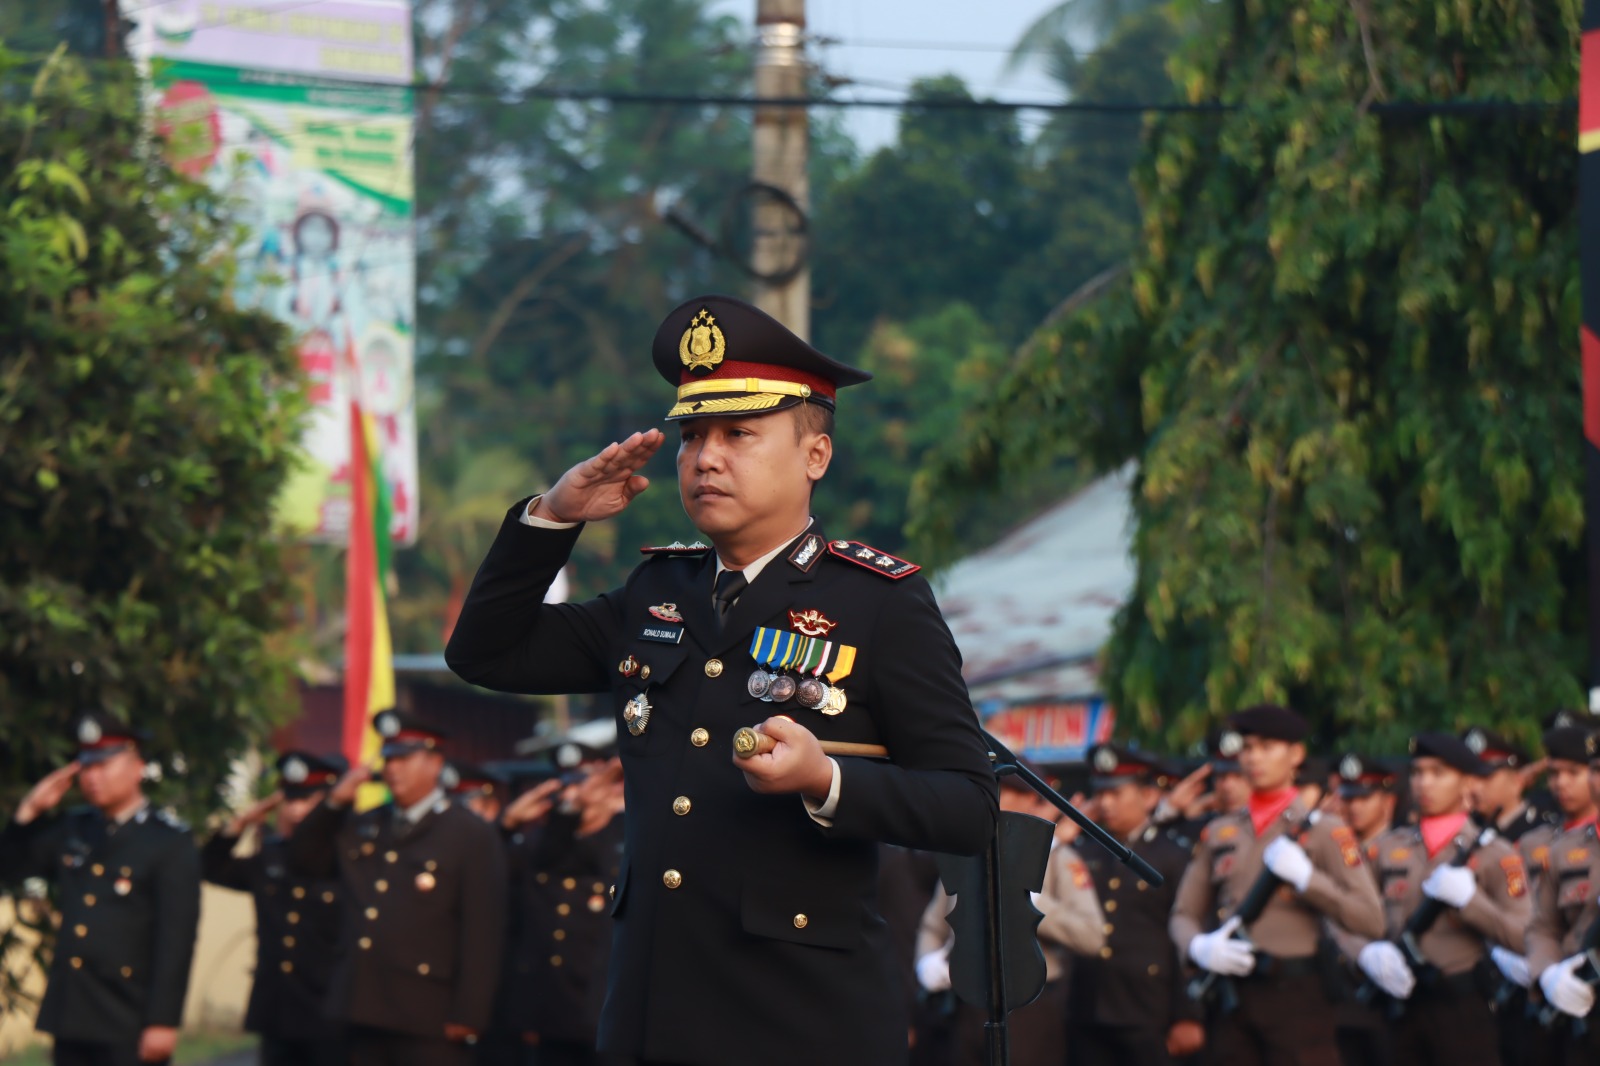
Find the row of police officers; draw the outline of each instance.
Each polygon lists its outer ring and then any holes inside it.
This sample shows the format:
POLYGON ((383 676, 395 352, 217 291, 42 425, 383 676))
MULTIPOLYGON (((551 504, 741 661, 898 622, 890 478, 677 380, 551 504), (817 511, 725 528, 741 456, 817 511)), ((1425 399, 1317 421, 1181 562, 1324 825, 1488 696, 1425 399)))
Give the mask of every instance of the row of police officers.
POLYGON ((53 895, 58 936, 37 1028, 54 1035, 53 1061, 74 1066, 168 1062, 176 1045, 197 929, 202 879, 252 896, 256 918, 256 961, 244 1028, 259 1035, 263 1066, 492 1063, 579 1066, 598 1062, 594 1048, 609 942, 609 899, 621 852, 622 785, 619 765, 604 749, 569 743, 558 749, 564 771, 506 803, 506 779, 481 768, 445 760, 445 730, 391 710, 377 716, 387 800, 365 810, 361 791, 371 775, 338 756, 291 750, 277 758, 275 791, 227 820, 197 849, 187 826, 145 800, 144 734, 112 717, 92 712, 76 723, 77 758, 33 787, 0 835, 0 881, 22 888, 21 905, 38 909, 53 895), (75 780, 87 805, 55 813, 75 780))

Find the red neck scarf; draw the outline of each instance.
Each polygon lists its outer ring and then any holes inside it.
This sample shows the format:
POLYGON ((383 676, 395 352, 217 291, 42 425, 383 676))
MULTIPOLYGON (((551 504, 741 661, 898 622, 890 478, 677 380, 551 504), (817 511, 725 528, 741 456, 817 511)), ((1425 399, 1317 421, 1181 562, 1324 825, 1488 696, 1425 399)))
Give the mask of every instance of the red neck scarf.
POLYGON ((1419 826, 1429 857, 1433 857, 1460 832, 1467 820, 1468 814, 1465 811, 1422 818, 1419 826))
POLYGON ((1299 796, 1299 790, 1291 785, 1279 790, 1268 792, 1252 792, 1249 800, 1248 809, 1256 836, 1261 837, 1267 828, 1289 808, 1299 796))
POLYGON ((1570 821, 1565 824, 1564 829, 1568 831, 1588 825, 1595 825, 1600 818, 1596 813, 1592 813, 1585 817, 1574 821, 1570 821))

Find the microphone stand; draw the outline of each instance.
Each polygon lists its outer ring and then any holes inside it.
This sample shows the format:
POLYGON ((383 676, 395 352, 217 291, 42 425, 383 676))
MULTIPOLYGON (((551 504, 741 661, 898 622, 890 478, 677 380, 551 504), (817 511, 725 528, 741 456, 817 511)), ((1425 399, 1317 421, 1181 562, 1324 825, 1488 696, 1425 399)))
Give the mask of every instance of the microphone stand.
MULTIPOLYGON (((1007 1018, 1005 961, 1002 939, 1002 859, 1000 847, 1001 826, 997 826, 983 857, 984 910, 986 938, 988 1019, 985 1025, 985 1055, 987 1066, 1009 1066, 1009 1039, 1007 1018)), ((1147 862, 1078 809, 1030 769, 1000 741, 987 731, 982 731, 996 777, 1014 774, 1076 824, 1084 834, 1153 887, 1162 885, 1165 879, 1147 862)))

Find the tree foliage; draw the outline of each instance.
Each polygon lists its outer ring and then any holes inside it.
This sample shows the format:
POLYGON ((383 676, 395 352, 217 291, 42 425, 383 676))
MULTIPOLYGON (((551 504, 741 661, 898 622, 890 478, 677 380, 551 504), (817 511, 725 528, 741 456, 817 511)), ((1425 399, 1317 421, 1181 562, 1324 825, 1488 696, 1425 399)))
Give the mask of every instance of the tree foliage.
POLYGON ((1371 106, 1384 101, 1572 101, 1577 89, 1577 0, 1357 3, 1334 0, 1195 0, 1178 9, 1199 28, 1171 65, 1174 82, 1190 101, 1221 100, 1230 111, 1155 120, 1136 175, 1144 226, 1127 274, 1096 299, 1042 331, 960 436, 928 463, 919 513, 926 529, 939 494, 964 491, 1065 455, 1091 460, 1101 469, 1136 459, 1137 583, 1106 653, 1106 690, 1136 731, 1180 744, 1198 739, 1213 716, 1255 699, 1283 699, 1312 713, 1326 736, 1346 732, 1389 745, 1419 727, 1490 721, 1527 735, 1540 714, 1579 699, 1583 587, 1575 142, 1568 110, 1381 114, 1371 106))
POLYGON ((84 706, 103 706, 152 731, 152 751, 166 770, 161 797, 193 811, 210 810, 231 758, 293 712, 282 556, 269 527, 271 502, 295 459, 304 406, 298 365, 284 327, 260 313, 237 310, 229 298, 232 231, 223 202, 171 172, 143 127, 136 76, 120 63, 86 67, 58 52, 43 64, 0 51, 0 327, 0 659, 0 702, 7 726, 0 744, 0 805, 9 807, 31 780, 68 758, 70 719, 84 706))

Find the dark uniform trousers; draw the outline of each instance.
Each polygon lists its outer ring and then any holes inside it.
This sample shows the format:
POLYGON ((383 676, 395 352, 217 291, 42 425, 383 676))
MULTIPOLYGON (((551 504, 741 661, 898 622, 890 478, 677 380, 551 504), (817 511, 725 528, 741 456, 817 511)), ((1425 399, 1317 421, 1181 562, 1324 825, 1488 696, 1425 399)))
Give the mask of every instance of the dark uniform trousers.
POLYGON ((1433 989, 1417 989, 1406 1002, 1405 1013, 1394 1028, 1395 1062, 1412 1066, 1499 1066, 1498 1031, 1495 1015, 1474 982, 1471 972, 1444 979, 1433 989))
MULTIPOLYGON (((56 1066, 153 1066, 140 1061, 137 1042, 112 1044, 90 1041, 58 1040, 52 1050, 52 1062, 56 1066)), ((152 1065, 161 1066, 170 1063, 171 1059, 164 1059, 152 1065)))
POLYGON ((258 851, 245 857, 232 854, 239 839, 219 832, 201 850, 204 879, 227 889, 251 893, 255 909, 257 941, 255 973, 243 1028, 261 1035, 260 1066, 342 1066, 348 1059, 341 1025, 326 1018, 324 1011, 339 932, 341 906, 336 880, 300 877, 290 869, 287 840, 273 833, 265 836, 258 851))
POLYGON ((56 1037, 56 1063, 113 1064, 137 1062, 137 1045, 145 1027, 180 1025, 199 917, 200 859, 186 826, 147 805, 121 825, 110 823, 100 812, 89 807, 37 819, 25 826, 9 825, 0 834, 0 881, 15 882, 31 876, 49 877, 57 885, 60 930, 36 1027, 56 1037))
POLYGON ((1270 979, 1244 979, 1237 982, 1238 1010, 1218 1018, 1210 1032, 1210 1061, 1221 1066, 1340 1066, 1336 1034, 1336 1015, 1328 1001, 1321 974, 1312 972, 1277 975, 1270 979))
POLYGON ((504 944, 507 886, 504 850, 498 831, 471 812, 441 799, 412 825, 389 804, 361 813, 319 805, 305 818, 288 843, 290 869, 305 877, 326 878, 337 872, 343 909, 326 1013, 349 1026, 350 1062, 356 1066, 470 1063, 472 1048, 444 1040, 446 1024, 459 1024, 480 1033, 488 1030, 504 944))
POLYGON ((1175 1061, 1168 1053, 1165 1035, 1158 1030, 1145 1026, 1115 1026, 1092 1024, 1078 1024, 1074 1018, 1070 1031, 1070 1059, 1073 1066, 1164 1066, 1175 1061))
POLYGON ((951 636, 926 582, 911 566, 860 545, 828 541, 814 528, 783 550, 749 584, 720 626, 712 610, 715 553, 696 550, 655 554, 634 570, 625 587, 584 603, 544 604, 543 596, 568 559, 580 531, 540 529, 519 522, 527 501, 512 508, 475 579, 445 654, 453 670, 473 684, 522 693, 608 692, 626 776, 625 854, 611 911, 616 923, 599 1046, 609 1053, 704 1066, 888 1066, 906 1061, 909 1023, 884 920, 877 911, 878 843, 965 854, 980 852, 994 831, 997 792, 951 636), (891 760, 840 759, 840 800, 830 826, 812 820, 798 795, 757 795, 732 761, 734 731, 782 712, 824 739, 884 744, 891 760), (750 695, 751 638, 759 626, 784 631, 819 615, 834 625, 826 640, 855 654, 834 679, 848 705, 836 716, 750 695))

